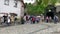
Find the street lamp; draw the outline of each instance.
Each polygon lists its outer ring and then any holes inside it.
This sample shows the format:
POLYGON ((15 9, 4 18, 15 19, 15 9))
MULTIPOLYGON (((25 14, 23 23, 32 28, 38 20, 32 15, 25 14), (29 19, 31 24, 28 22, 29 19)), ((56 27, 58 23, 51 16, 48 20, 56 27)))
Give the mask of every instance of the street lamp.
POLYGON ((48 11, 51 12, 51 10, 48 11))

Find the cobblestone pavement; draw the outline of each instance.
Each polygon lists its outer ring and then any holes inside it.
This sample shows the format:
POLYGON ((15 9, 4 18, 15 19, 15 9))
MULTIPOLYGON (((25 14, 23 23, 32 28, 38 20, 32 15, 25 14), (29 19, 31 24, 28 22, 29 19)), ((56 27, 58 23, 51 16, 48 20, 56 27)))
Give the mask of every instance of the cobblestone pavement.
POLYGON ((60 24, 60 23, 56 24, 52 23, 40 23, 42 24, 38 23, 40 24, 30 24, 18 25, 7 27, 5 27, 1 28, 0 26, 0 34, 59 34, 60 32, 60 26, 59 28, 60 24))

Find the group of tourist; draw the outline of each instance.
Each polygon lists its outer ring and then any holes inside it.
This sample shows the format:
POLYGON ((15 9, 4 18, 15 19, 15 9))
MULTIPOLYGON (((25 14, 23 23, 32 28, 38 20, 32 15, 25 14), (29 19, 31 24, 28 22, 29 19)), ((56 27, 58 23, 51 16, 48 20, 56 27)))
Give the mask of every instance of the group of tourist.
POLYGON ((6 14, 1 17, 0 18, 0 23, 3 24, 4 23, 9 24, 10 22, 10 17, 8 17, 8 14, 6 14))
MULTIPOLYGON (((48 23, 54 22, 55 23, 59 22, 59 20, 58 16, 55 15, 53 18, 49 16, 43 17, 45 16, 41 14, 40 16, 28 15, 23 16, 21 20, 21 24, 25 24, 30 23, 30 24, 41 23, 45 22, 48 23)), ((8 24, 8 25, 12 23, 16 23, 14 21, 18 20, 15 18, 16 17, 6 15, 2 15, 4 16, 0 18, 1 24, 4 23, 8 24)))
POLYGON ((24 23, 31 23, 32 24, 42 22, 44 21, 44 16, 43 15, 39 16, 33 16, 35 15, 29 16, 31 15, 26 15, 23 17, 24 23))
POLYGON ((59 20, 58 16, 55 15, 52 19, 52 17, 47 17, 49 16, 44 17, 44 15, 37 16, 33 16, 32 14, 32 16, 28 15, 25 15, 23 18, 24 22, 22 23, 32 23, 30 24, 39 23, 43 23, 44 22, 49 23, 54 22, 55 23, 59 22, 59 20))
POLYGON ((52 19, 52 17, 48 17, 47 15, 46 20, 47 24, 49 21, 51 23, 52 22, 56 23, 60 21, 59 20, 58 16, 55 15, 52 19))
POLYGON ((6 23, 5 24, 9 25, 13 23, 14 23, 15 19, 16 20, 14 16, 11 16, 7 14, 5 14, 1 17, 0 18, 0 24, 6 23))

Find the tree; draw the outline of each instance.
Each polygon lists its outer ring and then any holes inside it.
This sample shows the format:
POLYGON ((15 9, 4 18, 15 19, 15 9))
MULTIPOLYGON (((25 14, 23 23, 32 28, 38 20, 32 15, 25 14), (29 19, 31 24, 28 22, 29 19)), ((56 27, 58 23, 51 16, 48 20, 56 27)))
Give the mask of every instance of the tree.
POLYGON ((39 15, 44 13, 45 11, 45 9, 48 5, 50 2, 52 5, 56 5, 55 4, 57 0, 36 0, 36 5, 35 6, 30 3, 28 4, 26 4, 27 12, 28 14, 33 15, 39 15))
POLYGON ((42 2, 42 0, 36 0, 37 5, 40 5, 42 2))
POLYGON ((56 5, 54 4, 58 1, 56 0, 52 0, 49 2, 53 5, 56 5))

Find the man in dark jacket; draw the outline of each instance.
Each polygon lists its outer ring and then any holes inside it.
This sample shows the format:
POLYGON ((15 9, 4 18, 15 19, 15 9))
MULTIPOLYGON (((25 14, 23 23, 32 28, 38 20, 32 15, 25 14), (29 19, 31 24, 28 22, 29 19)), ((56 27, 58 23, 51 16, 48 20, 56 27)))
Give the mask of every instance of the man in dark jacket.
POLYGON ((7 17, 9 16, 5 15, 3 16, 4 18, 4 23, 8 22, 7 21, 7 17))

